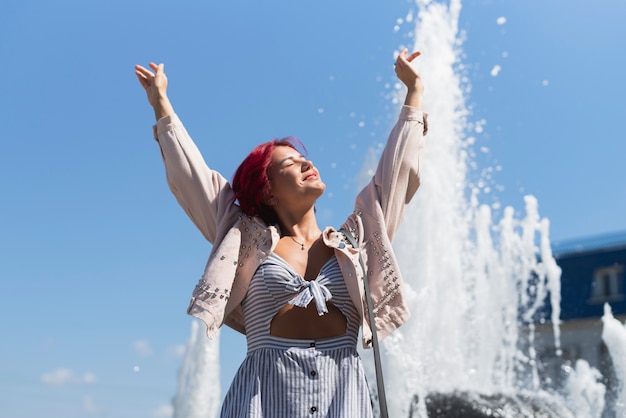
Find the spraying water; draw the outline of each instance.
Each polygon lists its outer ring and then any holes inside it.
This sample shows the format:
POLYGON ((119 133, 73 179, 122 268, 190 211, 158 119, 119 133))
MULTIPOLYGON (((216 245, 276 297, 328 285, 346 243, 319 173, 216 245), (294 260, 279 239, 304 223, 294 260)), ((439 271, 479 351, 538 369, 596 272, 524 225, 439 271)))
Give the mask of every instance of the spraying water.
MULTIPOLYGON (((493 222, 490 207, 479 203, 482 182, 471 184, 467 177, 473 139, 469 134, 468 112, 465 101, 461 43, 458 27, 461 0, 450 0, 448 4, 426 0, 417 0, 419 11, 415 24, 415 44, 409 49, 422 51, 425 58, 417 64, 428 88, 424 107, 429 110, 431 127, 423 163, 423 185, 406 212, 403 227, 395 238, 394 244, 407 285, 405 289, 414 318, 384 341, 387 384, 390 394, 390 416, 428 417, 428 402, 453 402, 456 410, 440 412, 436 416, 459 417, 471 410, 486 416, 515 417, 599 417, 603 414, 605 389, 599 372, 582 360, 568 370, 566 383, 560 394, 542 387, 534 344, 535 324, 545 313, 545 301, 549 301, 554 338, 555 354, 560 355, 560 270, 552 254, 549 236, 549 221, 539 216, 537 199, 525 196, 525 216, 518 220, 512 207, 505 208, 500 222, 493 222)), ((626 330, 611 316, 609 310, 605 315, 603 337, 611 352, 618 376, 625 376, 626 330)), ((626 414, 626 391, 623 380, 615 411, 618 417, 626 414)))
POLYGON ((187 343, 184 359, 179 372, 178 387, 177 393, 173 400, 174 412, 173 418, 210 418, 217 417, 221 401, 220 385, 219 348, 219 333, 213 340, 209 340, 206 335, 206 326, 195 319, 192 323, 191 337, 187 343))
POLYGON ((620 417, 626 416, 626 324, 621 324, 617 319, 613 317, 611 309, 609 305, 605 303, 604 310, 604 314, 602 318, 603 326, 602 338, 608 348, 610 354, 612 359, 616 375, 618 379, 618 394, 615 407, 615 416, 620 417))
MULTIPOLYGON (((428 393, 445 393, 468 391, 489 395, 496 393, 515 394, 521 390, 538 391, 540 386, 533 343, 534 324, 547 296, 551 302, 556 346, 558 351, 559 342, 560 270, 551 253, 548 221, 539 217, 537 200, 530 195, 525 198, 526 217, 516 220, 513 208, 506 208, 499 224, 492 221, 490 208, 479 203, 480 188, 468 185, 468 111, 465 103, 460 56, 461 44, 458 28, 461 0, 451 0, 448 4, 418 0, 419 13, 416 20, 414 50, 422 51, 425 58, 417 64, 428 88, 424 103, 430 114, 431 129, 423 162, 423 184, 407 211, 402 228, 394 242, 407 286, 407 295, 414 318, 385 341, 389 391, 394 394, 391 404, 391 416, 408 416, 412 400, 425 398, 428 393), (520 325, 529 331, 520 336, 520 325)), ((416 405, 419 416, 426 416, 425 404, 421 402, 416 405)))

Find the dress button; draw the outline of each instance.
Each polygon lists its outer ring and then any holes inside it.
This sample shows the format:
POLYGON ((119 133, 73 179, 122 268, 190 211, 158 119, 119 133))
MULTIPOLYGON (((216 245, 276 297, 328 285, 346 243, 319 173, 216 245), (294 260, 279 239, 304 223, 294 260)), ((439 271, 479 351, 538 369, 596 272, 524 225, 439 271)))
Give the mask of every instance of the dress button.
POLYGON ((313 377, 314 377, 318 374, 317 373, 315 370, 311 370, 313 371, 310 371, 310 375, 313 377))
POLYGON ((310 409, 310 411, 312 414, 316 412, 317 412, 317 408, 316 406, 312 406, 310 409))

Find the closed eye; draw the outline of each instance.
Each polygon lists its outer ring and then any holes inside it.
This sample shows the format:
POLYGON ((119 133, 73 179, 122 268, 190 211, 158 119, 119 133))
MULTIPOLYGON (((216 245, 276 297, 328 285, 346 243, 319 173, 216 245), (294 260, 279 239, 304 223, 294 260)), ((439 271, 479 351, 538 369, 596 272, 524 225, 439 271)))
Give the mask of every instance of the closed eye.
POLYGON ((291 156, 287 157, 280 161, 279 166, 283 168, 286 168, 291 166, 295 164, 295 159, 298 158, 306 162, 306 158, 302 155, 301 154, 297 156, 291 156))

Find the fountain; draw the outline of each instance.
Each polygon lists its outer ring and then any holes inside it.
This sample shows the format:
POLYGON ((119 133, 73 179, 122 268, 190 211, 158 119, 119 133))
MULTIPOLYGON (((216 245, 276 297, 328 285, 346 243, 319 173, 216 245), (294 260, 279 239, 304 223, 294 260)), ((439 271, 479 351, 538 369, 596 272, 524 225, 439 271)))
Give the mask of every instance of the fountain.
MULTIPOLYGON (((407 210, 403 226, 395 238, 395 246, 406 283, 406 296, 413 315, 411 320, 383 342, 382 352, 390 413, 394 417, 430 418, 441 417, 600 417, 604 408, 604 386, 598 382, 598 372, 582 361, 563 372, 567 374, 565 387, 558 393, 555 388, 543 387, 534 343, 536 322, 545 314, 545 301, 549 302, 555 345, 555 356, 560 356, 559 341, 560 272, 551 252, 548 220, 539 218, 537 199, 529 195, 525 199, 525 216, 519 220, 512 208, 504 208, 501 221, 493 222, 490 207, 479 203, 485 182, 469 183, 468 178, 473 140, 469 134, 471 126, 466 105, 458 21, 462 1, 450 0, 448 4, 426 0, 417 0, 419 12, 415 20, 414 43, 408 50, 421 50, 426 57, 417 64, 427 86, 425 108, 429 110, 431 127, 423 163, 423 185, 407 210)), ((175 400, 175 418, 217 417, 219 397, 217 342, 206 340, 196 324, 180 376, 180 388, 175 400)), ((616 325, 609 312, 604 316, 608 347, 624 359, 625 329, 616 325)), ((370 351, 362 354, 370 382, 375 381, 370 351)), ((624 414, 625 393, 623 389, 615 410, 624 414)), ((625 365, 621 363, 620 376, 626 376, 625 365)))
POLYGON ((184 357, 179 373, 177 392, 173 400, 174 418, 210 418, 218 416, 221 402, 221 395, 219 381, 220 376, 219 355, 219 334, 211 341, 206 336, 206 326, 198 320, 193 320, 191 330, 191 335, 187 343, 184 357))
POLYGON ((384 341, 384 361, 387 386, 394 395, 390 401, 390 416, 433 417, 470 417, 477 416, 520 417, 600 417, 604 408, 604 387, 584 361, 569 370, 566 388, 545 387, 540 377, 539 362, 534 344, 536 323, 542 318, 552 322, 556 357, 560 356, 559 338, 560 270, 551 252, 548 220, 539 218, 537 199, 525 196, 525 216, 518 220, 512 207, 505 208, 500 222, 493 222, 490 207, 479 202, 487 181, 479 180, 473 184, 468 179, 473 139, 465 99, 458 19, 461 8, 461 0, 450 0, 449 4, 425 0, 417 0, 419 11, 415 25, 415 44, 408 49, 422 51, 426 58, 417 64, 428 88, 425 103, 433 128, 430 132, 423 162, 423 185, 407 210, 403 226, 395 239, 395 247, 407 286, 406 292, 414 318, 384 341), (547 300, 551 309, 544 308, 547 300))

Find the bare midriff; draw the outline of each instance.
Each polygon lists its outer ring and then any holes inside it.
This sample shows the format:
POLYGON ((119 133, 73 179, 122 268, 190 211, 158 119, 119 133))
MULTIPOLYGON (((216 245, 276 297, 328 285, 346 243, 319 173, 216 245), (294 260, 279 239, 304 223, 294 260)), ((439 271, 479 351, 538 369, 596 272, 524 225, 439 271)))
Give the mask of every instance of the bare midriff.
POLYGON ((327 302, 328 313, 319 316, 314 302, 305 308, 302 308, 291 305, 287 305, 280 309, 272 320, 270 330, 271 335, 279 337, 295 339, 321 339, 333 337, 346 333, 347 321, 345 317, 338 308, 327 302))

